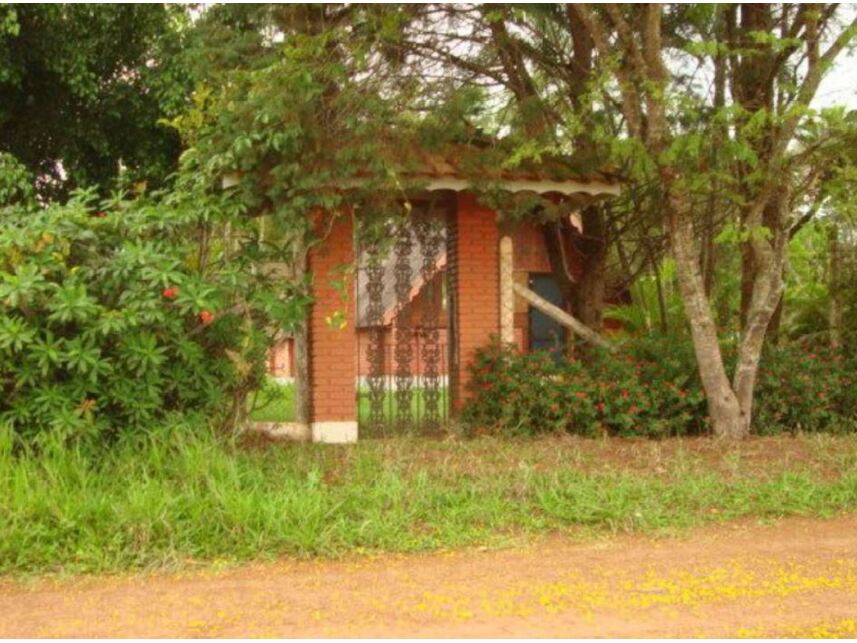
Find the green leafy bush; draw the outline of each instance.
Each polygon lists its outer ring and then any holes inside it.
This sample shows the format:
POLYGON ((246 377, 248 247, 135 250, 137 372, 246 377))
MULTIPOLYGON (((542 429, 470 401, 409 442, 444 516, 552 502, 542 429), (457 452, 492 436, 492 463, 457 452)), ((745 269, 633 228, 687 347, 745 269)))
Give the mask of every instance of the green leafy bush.
POLYGON ((586 364, 580 361, 558 362, 544 352, 518 354, 495 342, 478 352, 470 369, 470 398, 464 412, 465 420, 471 425, 514 434, 532 434, 544 432, 566 432, 593 436, 605 431, 617 435, 660 436, 701 432, 704 427, 704 399, 695 381, 695 372, 686 369, 682 360, 653 360, 648 358, 649 344, 641 344, 636 351, 621 356, 597 354, 586 364))
POLYGON ((853 432, 857 423, 857 361, 842 354, 833 353, 826 347, 810 346, 794 343, 769 348, 764 355, 760 369, 756 392, 755 425, 760 433, 773 433, 785 431, 817 432, 822 431, 853 432))
POLYGON ((21 203, 26 204, 32 203, 34 197, 33 182, 33 177, 21 163, 11 154, 4 152, 0 152, 0 207, 21 203))
POLYGON ((0 211, 0 372, 0 424, 10 425, 21 439, 106 439, 118 433, 143 429, 172 412, 189 410, 218 411, 239 407, 227 396, 245 390, 264 375, 265 327, 295 318, 303 300, 273 297, 238 252, 226 262, 213 239, 210 210, 202 203, 112 201, 96 207, 91 195, 81 193, 67 205, 38 210, 19 208, 0 211))
MULTIPOLYGON (((653 335, 630 338, 619 355, 594 354, 586 364, 580 361, 558 362, 546 353, 520 354, 495 343, 478 351, 470 370, 470 397, 463 416, 472 427, 512 434, 533 434, 558 431, 592 436, 604 432, 615 435, 654 437, 706 433, 708 425, 707 410, 690 343, 653 335)), ((857 362, 821 349, 792 344, 768 347, 763 356, 755 396, 754 431, 763 434, 790 432, 854 431, 857 426, 857 362)))

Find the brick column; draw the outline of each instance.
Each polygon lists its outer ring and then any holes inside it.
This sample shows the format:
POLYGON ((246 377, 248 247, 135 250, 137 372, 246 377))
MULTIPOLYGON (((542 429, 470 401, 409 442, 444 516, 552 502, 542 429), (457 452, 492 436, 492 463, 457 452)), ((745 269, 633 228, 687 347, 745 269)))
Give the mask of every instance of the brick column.
POLYGON ((495 211, 478 203, 473 194, 464 192, 457 195, 457 228, 455 253, 457 282, 457 323, 459 368, 458 389, 452 396, 459 406, 466 397, 466 387, 468 380, 467 366, 472 362, 475 350, 489 343, 492 335, 500 335, 499 282, 499 243, 500 235, 495 211))
POLYGON ((356 400, 357 350, 356 315, 354 298, 355 290, 355 259, 352 216, 343 214, 334 224, 328 236, 309 251, 308 268, 311 274, 314 302, 311 308, 309 322, 309 343, 310 421, 313 441, 336 443, 357 441, 357 405, 356 400))

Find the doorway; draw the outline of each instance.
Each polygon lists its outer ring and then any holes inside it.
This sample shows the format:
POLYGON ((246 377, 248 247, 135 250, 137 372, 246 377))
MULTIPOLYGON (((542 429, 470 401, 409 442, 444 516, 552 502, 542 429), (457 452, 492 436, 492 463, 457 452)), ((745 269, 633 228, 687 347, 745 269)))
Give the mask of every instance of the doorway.
MULTIPOLYGON (((531 306, 528 315, 529 338, 528 338, 530 351, 547 351, 557 360, 563 359, 565 353, 566 339, 566 329, 555 320, 531 306)), ((560 308, 565 309, 565 301, 560 287, 554 275, 550 274, 531 274, 529 278, 529 288, 543 298, 560 308)))

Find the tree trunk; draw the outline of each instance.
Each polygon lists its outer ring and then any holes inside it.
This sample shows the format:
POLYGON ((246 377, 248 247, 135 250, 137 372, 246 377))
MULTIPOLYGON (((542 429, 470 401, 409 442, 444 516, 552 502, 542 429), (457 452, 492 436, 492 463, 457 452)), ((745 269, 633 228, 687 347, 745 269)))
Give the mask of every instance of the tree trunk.
MULTIPOLYGON (((745 433, 749 434, 752 417, 754 391, 763 347, 769 326, 782 297, 784 266, 788 234, 784 224, 788 202, 787 189, 783 189, 765 203, 763 207, 767 226, 771 234, 770 241, 758 238, 752 241, 755 266, 753 288, 748 310, 746 323, 743 329, 736 368, 733 379, 733 388, 740 404, 745 433)), ((761 194, 760 199, 767 198, 761 194)))
MULTIPOLYGON (((772 4, 743 3, 737 6, 740 10, 740 19, 731 44, 744 52, 733 61, 731 91, 736 101, 746 112, 745 121, 758 112, 773 113, 774 101, 774 76, 771 72, 775 53, 769 43, 755 40, 754 35, 758 33, 769 33, 773 26, 772 4)), ((739 319, 742 333, 748 324, 756 280, 756 272, 759 268, 754 252, 752 239, 742 243, 742 256, 741 293, 739 319)), ((765 162, 771 155, 771 142, 770 128, 763 128, 760 133, 748 140, 759 158, 765 162)), ((753 169, 742 163, 737 169, 744 185, 745 199, 750 200, 748 177, 753 174, 753 169)), ((748 225, 748 211, 753 206, 747 206, 739 213, 742 225, 748 225)), ((763 217, 765 226, 769 223, 770 215, 768 206, 763 217)), ((751 229, 750 234, 757 233, 751 229)))
MULTIPOLYGON (((720 161, 719 157, 723 143, 729 135, 725 123, 715 122, 713 128, 710 157, 711 169, 713 170, 707 204, 704 217, 703 243, 701 257, 701 265, 706 296, 710 298, 713 291, 716 268, 716 215, 719 210, 722 200, 720 175, 719 171, 720 161)), ((727 58, 722 47, 718 47, 718 52, 714 58, 714 110, 719 113, 725 106, 727 67, 727 58)), ((725 42, 729 18, 722 8, 716 14, 716 37, 718 44, 725 42)))
POLYGON ((564 246, 567 235, 567 231, 561 220, 542 224, 541 228, 551 271, 566 301, 572 301, 576 285, 576 277, 571 271, 565 256, 564 246))
POLYGON ((667 221, 672 249, 677 267, 678 281, 691 331, 691 335, 701 380, 706 396, 713 431, 716 436, 735 439, 746 437, 749 429, 748 423, 744 421, 738 399, 732 388, 724 366, 715 323, 705 293, 704 282, 701 274, 690 211, 690 201, 687 195, 668 180, 666 198, 667 221))
POLYGON ((779 345, 780 339, 780 331, 782 320, 784 305, 784 297, 781 296, 773 314, 772 318, 769 324, 768 331, 769 341, 775 345, 779 345))
POLYGON ((739 320, 739 328, 742 333, 746 327, 752 298, 753 284, 755 277, 755 271, 752 250, 749 243, 743 243, 741 247, 741 270, 740 293, 739 320))
POLYGON ((597 332, 601 332, 603 327, 603 319, 605 284, 604 270, 606 257, 599 256, 598 262, 587 268, 588 272, 581 276, 578 287, 575 292, 572 307, 577 317, 588 327, 597 332))
MULTIPOLYGON (((577 244, 584 257, 583 270, 572 299, 572 309, 577 317, 589 328, 597 332, 602 332, 605 293, 608 240, 606 216, 603 206, 593 205, 583 209, 581 213, 582 235, 577 244)), ((570 71, 569 95, 574 111, 582 114, 589 113, 592 107, 588 84, 592 71, 595 44, 576 12, 566 5, 565 12, 568 23, 568 31, 571 36, 573 54, 570 71)), ((574 146, 584 154, 592 153, 594 148, 591 132, 584 128, 574 139, 574 146)))
POLYGON ((577 317, 588 327, 597 332, 602 332, 606 281, 607 247, 603 214, 599 207, 590 207, 583 210, 581 214, 583 233, 583 237, 577 244, 584 257, 582 273, 574 293, 573 308, 577 317))
POLYGON ((842 346, 842 332, 843 310, 840 275, 841 271, 841 254, 837 226, 834 224, 829 227, 828 236, 829 264, 829 280, 828 284, 830 301, 829 308, 830 348, 834 351, 839 351, 842 346))
POLYGON ((666 304, 660 269, 657 261, 652 260, 651 264, 655 281, 659 312, 660 331, 665 337, 669 331, 668 314, 666 304))
MULTIPOLYGON (((296 423, 308 426, 311 419, 310 400, 309 359, 309 347, 308 320, 306 316, 295 329, 293 337, 294 345, 294 418, 296 423)), ((294 279, 299 282, 303 282, 306 276, 307 247, 304 242, 296 242, 298 246, 295 261, 294 279)))

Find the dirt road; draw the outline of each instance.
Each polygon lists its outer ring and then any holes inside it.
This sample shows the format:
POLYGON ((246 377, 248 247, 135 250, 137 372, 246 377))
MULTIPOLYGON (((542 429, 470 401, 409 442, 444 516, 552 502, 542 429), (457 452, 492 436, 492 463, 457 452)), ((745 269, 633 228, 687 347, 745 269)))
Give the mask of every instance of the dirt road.
POLYGON ((622 537, 577 544, 559 535, 510 550, 456 552, 409 556, 386 556, 338 561, 286 561, 219 571, 29 582, 0 581, 0 637, 172 637, 339 636, 388 637, 645 636, 857 636, 857 517, 842 517, 826 521, 788 520, 767 526, 747 523, 707 528, 677 540, 622 537))

